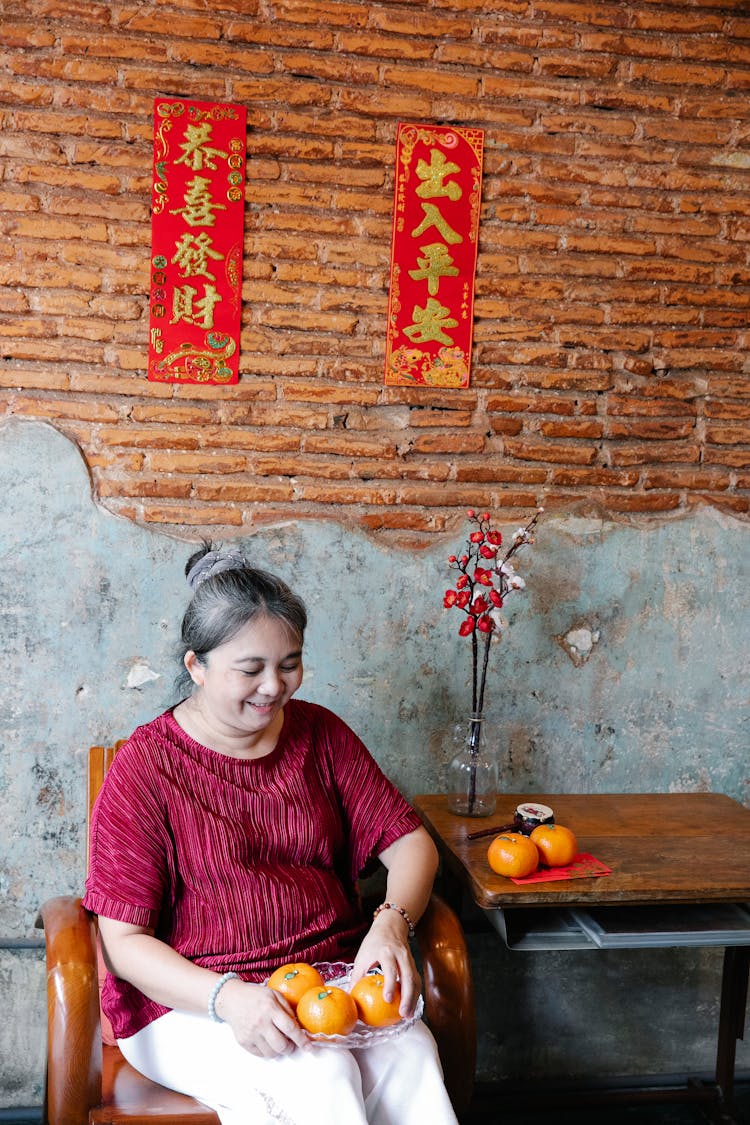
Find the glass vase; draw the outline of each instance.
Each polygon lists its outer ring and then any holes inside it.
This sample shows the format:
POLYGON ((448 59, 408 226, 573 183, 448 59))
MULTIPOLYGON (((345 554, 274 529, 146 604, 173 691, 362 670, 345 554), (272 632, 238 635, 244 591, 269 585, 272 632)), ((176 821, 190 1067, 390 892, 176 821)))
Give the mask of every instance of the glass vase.
POLYGON ((469 719, 454 726, 452 740, 452 757, 449 764, 447 782, 448 806, 451 812, 461 815, 479 817, 491 815, 495 811, 498 776, 498 767, 496 751, 493 740, 489 736, 486 722, 481 714, 473 714, 469 719))

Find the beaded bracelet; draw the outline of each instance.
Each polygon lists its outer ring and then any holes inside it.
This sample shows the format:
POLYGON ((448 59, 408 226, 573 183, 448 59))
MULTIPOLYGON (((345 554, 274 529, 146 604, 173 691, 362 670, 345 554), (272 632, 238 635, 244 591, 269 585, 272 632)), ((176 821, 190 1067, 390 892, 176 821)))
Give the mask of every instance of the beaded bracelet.
POLYGON ((228 972, 221 976, 214 986, 209 997, 208 1004, 208 1014, 210 1019, 215 1022, 220 1023, 224 1022, 216 1012, 215 1008, 216 1000, 221 989, 226 982, 239 976, 236 972, 228 972))
POLYGON ((373 919, 377 917, 383 910, 391 909, 400 914, 407 924, 408 928, 409 937, 413 938, 415 934, 414 925, 410 917, 404 908, 392 902, 384 902, 375 909, 373 915, 373 919))

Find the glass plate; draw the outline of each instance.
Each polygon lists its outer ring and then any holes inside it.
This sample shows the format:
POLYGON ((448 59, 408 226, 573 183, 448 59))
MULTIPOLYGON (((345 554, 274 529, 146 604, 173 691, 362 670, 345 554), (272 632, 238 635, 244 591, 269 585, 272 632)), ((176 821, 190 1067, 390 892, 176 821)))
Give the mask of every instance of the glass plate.
MULTIPOLYGON (((354 1029, 346 1036, 339 1035, 307 1034, 308 1040, 313 1044, 318 1044, 340 1049, 365 1048, 397 1038, 421 1019, 424 1009, 424 998, 420 995, 413 1016, 386 1027, 369 1027, 361 1021, 357 1022, 354 1029)), ((349 991, 350 980, 352 965, 344 962, 326 962, 314 964, 326 983, 349 991)))

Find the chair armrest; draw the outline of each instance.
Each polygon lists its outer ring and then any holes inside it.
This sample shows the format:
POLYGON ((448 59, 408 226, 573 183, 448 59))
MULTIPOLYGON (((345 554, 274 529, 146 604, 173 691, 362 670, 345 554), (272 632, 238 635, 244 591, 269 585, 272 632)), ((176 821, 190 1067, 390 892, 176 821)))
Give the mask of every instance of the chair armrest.
POLYGON ((88 1119, 89 1109, 101 1101, 102 1050, 97 963, 96 927, 93 916, 83 908, 80 897, 59 896, 47 901, 41 908, 36 925, 44 929, 46 948, 48 1035, 45 1121, 52 1125, 83 1125, 88 1119))
POLYGON ((476 1023, 474 994, 470 963, 464 935, 456 914, 439 896, 433 894, 426 910, 415 929, 422 963, 426 1019, 437 1043, 444 1072, 445 1084, 458 1117, 468 1109, 473 1090, 476 1062, 476 1023))

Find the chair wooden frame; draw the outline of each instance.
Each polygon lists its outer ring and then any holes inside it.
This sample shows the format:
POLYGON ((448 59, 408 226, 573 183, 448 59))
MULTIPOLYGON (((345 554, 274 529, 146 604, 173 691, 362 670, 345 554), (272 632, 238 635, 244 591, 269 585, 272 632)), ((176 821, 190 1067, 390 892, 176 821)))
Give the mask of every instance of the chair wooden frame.
MULTIPOLYGON (((96 918, 83 908, 81 898, 65 894, 46 901, 40 910, 37 925, 45 930, 47 977, 48 1039, 44 1125, 133 1125, 144 1120, 157 1125, 218 1125, 217 1115, 196 1100, 154 1084, 130 1067, 116 1046, 102 1045, 99 999, 96 918)), ((425 1018, 437 1042, 447 1088, 458 1115, 469 1106, 473 1087, 476 1053, 475 1005, 469 960, 464 935, 454 911, 435 894, 415 930, 424 984, 425 1018)), ((92 747, 88 753, 88 828, 93 804, 120 742, 111 747, 92 747)))

